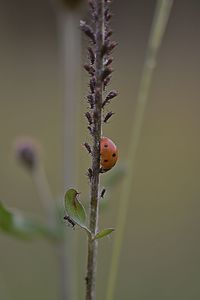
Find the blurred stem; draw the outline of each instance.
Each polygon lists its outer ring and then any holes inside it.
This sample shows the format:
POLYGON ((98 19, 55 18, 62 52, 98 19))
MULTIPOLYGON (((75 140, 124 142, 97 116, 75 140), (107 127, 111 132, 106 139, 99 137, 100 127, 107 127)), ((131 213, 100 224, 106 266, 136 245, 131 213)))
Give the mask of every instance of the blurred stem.
POLYGON ((36 188, 38 195, 43 206, 44 211, 47 215, 49 225, 52 227, 56 225, 56 217, 55 206, 46 175, 42 162, 40 162, 36 168, 37 169, 33 170, 32 176, 34 184, 36 188))
POLYGON ((79 134, 78 133, 79 112, 80 84, 81 46, 81 36, 79 26, 79 22, 80 18, 79 14, 73 11, 66 11, 64 10, 59 12, 59 19, 61 51, 63 73, 64 101, 64 105, 63 109, 64 115, 64 153, 63 157, 64 161, 63 163, 64 169, 64 186, 71 187, 76 184, 77 162, 77 147, 77 142, 79 134))
POLYGON ((156 64, 157 55, 160 47, 167 24, 173 2, 173 0, 158 0, 153 21, 150 35, 141 79, 137 101, 136 111, 130 138, 130 145, 128 155, 127 174, 122 186, 121 198, 119 201, 119 213, 117 221, 115 238, 114 242, 110 273, 108 282, 106 299, 110 300, 114 299, 114 292, 116 289, 116 282, 119 264, 121 250, 122 248, 123 238, 126 222, 129 205, 129 201, 132 196, 132 187, 135 174, 136 156, 139 144, 142 127, 144 119, 145 111, 156 64))
MULTIPOLYGON (((48 182, 44 168, 41 162, 40 163, 34 171, 33 170, 32 176, 38 195, 43 205, 44 210, 47 214, 49 225, 52 228, 56 228, 58 225, 58 221, 56 212, 56 208, 53 202, 53 199, 48 182)), ((54 244, 58 257, 58 263, 60 274, 60 300, 65 300, 69 299, 68 296, 68 292, 66 288, 67 271, 66 264, 65 244, 65 239, 63 239, 54 244)))
MULTIPOLYGON (((79 26, 80 17, 76 10, 58 9, 57 11, 58 33, 60 45, 62 74, 63 94, 64 103, 63 108, 63 182, 64 191, 67 188, 76 186, 78 165, 79 159, 78 145, 79 133, 78 135, 79 113, 80 84, 81 48, 81 36, 79 26)), ((74 245, 74 241, 70 241, 70 245, 66 246, 66 241, 67 237, 66 236, 60 246, 59 252, 60 254, 61 282, 62 299, 76 299, 76 290, 77 292, 76 284, 77 280, 75 280, 76 274, 75 259, 75 255, 72 255, 74 245)))

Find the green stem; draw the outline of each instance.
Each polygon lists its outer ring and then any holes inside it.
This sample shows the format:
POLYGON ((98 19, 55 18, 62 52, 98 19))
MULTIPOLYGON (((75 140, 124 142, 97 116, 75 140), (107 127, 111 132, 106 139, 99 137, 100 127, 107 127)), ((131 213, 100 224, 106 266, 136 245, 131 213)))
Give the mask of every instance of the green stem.
POLYGON ((42 162, 40 162, 36 168, 37 169, 33 170, 32 177, 34 184, 41 202, 43 206, 44 212, 46 213, 48 220, 49 225, 52 227, 56 225, 56 216, 55 205, 50 189, 49 185, 44 168, 42 162))
POLYGON ((128 210, 130 200, 132 196, 132 186, 135 173, 136 158, 137 150, 139 145, 141 132, 146 108, 151 85, 156 64, 157 55, 160 47, 167 24, 173 2, 173 0, 158 0, 153 21, 146 54, 137 100, 137 105, 130 140, 130 145, 127 164, 127 175, 123 183, 120 204, 115 237, 109 278, 106 299, 110 300, 114 299, 114 292, 116 288, 116 282, 122 245, 128 210))
MULTIPOLYGON (((39 197, 43 206, 44 210, 47 215, 49 226, 56 229, 58 225, 58 220, 56 214, 56 208, 53 202, 53 197, 52 197, 49 185, 44 168, 41 161, 39 166, 36 168, 32 174, 33 181, 39 197)), ((58 265, 60 278, 59 280, 60 284, 60 300, 64 300, 69 299, 69 291, 66 284, 68 276, 68 268, 65 245, 65 238, 63 238, 63 239, 54 244, 54 246, 56 253, 58 261, 58 265)))

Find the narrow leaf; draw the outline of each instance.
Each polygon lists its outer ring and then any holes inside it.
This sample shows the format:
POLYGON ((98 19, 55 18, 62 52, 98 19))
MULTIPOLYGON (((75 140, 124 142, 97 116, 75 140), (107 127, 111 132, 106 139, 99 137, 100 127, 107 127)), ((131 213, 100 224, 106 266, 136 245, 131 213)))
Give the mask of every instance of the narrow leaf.
POLYGON ((13 213, 13 212, 4 207, 4 206, 0 201, 0 230, 1 230, 10 235, 23 239, 31 239, 37 236, 40 236, 45 237, 50 239, 54 239, 58 236, 56 236, 56 232, 54 232, 46 226, 26 217, 21 214, 17 212, 13 213))
POLYGON ((107 228, 109 229, 105 229, 101 231, 96 234, 94 239, 99 239, 104 237, 108 235, 114 231, 114 229, 112 228, 107 228))

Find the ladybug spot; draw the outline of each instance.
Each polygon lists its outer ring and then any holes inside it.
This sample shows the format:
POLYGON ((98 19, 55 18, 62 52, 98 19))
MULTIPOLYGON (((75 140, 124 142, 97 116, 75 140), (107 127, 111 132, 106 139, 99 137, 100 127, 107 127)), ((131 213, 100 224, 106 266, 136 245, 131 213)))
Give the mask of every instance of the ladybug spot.
POLYGON ((117 155, 114 153, 111 155, 114 157, 117 155))
POLYGON ((106 160, 105 158, 104 162, 108 162, 107 158, 106 160))
POLYGON ((106 148, 109 146, 106 144, 103 146, 106 148))

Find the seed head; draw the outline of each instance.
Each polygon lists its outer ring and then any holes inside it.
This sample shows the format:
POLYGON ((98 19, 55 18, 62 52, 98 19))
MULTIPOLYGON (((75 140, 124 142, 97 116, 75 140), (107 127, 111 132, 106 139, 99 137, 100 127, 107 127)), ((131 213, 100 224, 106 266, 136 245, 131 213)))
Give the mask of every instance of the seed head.
POLYGON ((38 143, 33 139, 28 137, 23 137, 25 138, 18 138, 15 143, 14 148, 15 153, 16 157, 22 165, 28 169, 28 170, 32 171, 37 167, 39 160, 40 147, 38 143))

